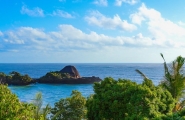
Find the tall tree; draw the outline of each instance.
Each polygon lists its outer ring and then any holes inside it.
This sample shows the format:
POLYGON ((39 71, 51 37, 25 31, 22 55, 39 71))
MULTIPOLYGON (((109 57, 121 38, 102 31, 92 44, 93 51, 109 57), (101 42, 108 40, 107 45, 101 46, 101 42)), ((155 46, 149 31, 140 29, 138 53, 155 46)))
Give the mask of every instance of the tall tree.
POLYGON ((86 98, 82 96, 82 95, 79 91, 73 90, 71 95, 72 96, 64 99, 59 100, 61 101, 55 103, 55 107, 51 109, 52 117, 51 115, 52 119, 53 120, 80 120, 85 118, 86 112, 86 108, 85 106, 86 102, 86 98))
POLYGON ((42 108, 43 101, 42 97, 42 93, 40 92, 39 91, 36 95, 34 100, 33 101, 33 105, 35 106, 34 115, 34 119, 37 120, 47 120, 47 116, 50 111, 51 108, 50 107, 48 103, 45 108, 42 108))
POLYGON ((39 120, 41 113, 40 113, 43 101, 42 100, 42 93, 38 92, 40 93, 37 93, 34 100, 33 99, 33 104, 34 104, 36 108, 34 112, 34 116, 35 114, 34 118, 37 120, 39 120))
POLYGON ((174 109, 174 111, 181 110, 179 109, 183 108, 185 101, 185 99, 182 99, 184 95, 185 91, 185 74, 183 66, 184 66, 185 62, 185 58, 181 57, 183 56, 178 56, 171 64, 167 64, 162 53, 161 54, 162 59, 163 57, 164 63, 164 79, 160 84, 163 88, 167 89, 172 95, 173 98, 177 101, 176 106, 174 109))

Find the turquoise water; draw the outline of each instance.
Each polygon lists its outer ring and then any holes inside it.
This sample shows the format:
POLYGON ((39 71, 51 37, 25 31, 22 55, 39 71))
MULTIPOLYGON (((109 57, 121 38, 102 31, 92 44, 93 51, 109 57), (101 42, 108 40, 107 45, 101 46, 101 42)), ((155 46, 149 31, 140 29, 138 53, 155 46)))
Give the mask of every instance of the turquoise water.
MULTIPOLYGON (((61 70, 64 66, 69 65, 74 65, 77 69, 79 71, 80 75, 85 77, 96 76, 101 78, 102 79, 110 76, 116 79, 121 78, 131 79, 131 80, 136 82, 141 83, 143 79, 142 78, 136 71, 135 73, 135 69, 139 69, 141 71, 155 83, 153 84, 158 84, 163 78, 163 64, 147 64, 149 63, 143 64, 145 63, 139 64, 130 64, 132 63, 126 64, 127 63, 121 64, 123 63, 117 64, 65 64, 59 64, 61 63, 53 64, 43 64, 36 63, 38 64, 34 64, 28 63, 30 64, 0 64, 0 71, 5 73, 7 74, 11 72, 12 71, 17 71, 23 74, 27 74, 31 76, 33 78, 37 78, 42 76, 51 71, 56 71, 61 70)), ((63 85, 59 85, 37 84, 31 84, 33 85, 23 86, 9 86, 9 87, 13 93, 14 93, 18 96, 21 101, 27 102, 31 102, 37 92, 42 92, 43 96, 44 105, 48 103, 53 107, 54 103, 63 98, 70 96, 72 90, 77 90, 81 92, 85 97, 87 97, 91 94, 93 94, 93 84, 69 85, 65 84, 63 85)))
POLYGON ((91 94, 93 94, 93 88, 91 84, 85 85, 68 85, 66 84, 62 85, 58 85, 40 84, 32 84, 34 85, 24 86, 9 86, 9 87, 13 93, 14 93, 18 96, 21 101, 26 102, 32 102, 32 100, 37 92, 41 92, 43 96, 43 104, 45 105, 49 103, 52 107, 53 106, 55 102, 59 101, 61 98, 65 98, 69 96, 70 96, 72 90, 76 90, 80 91, 83 95, 83 96, 87 97, 91 94))

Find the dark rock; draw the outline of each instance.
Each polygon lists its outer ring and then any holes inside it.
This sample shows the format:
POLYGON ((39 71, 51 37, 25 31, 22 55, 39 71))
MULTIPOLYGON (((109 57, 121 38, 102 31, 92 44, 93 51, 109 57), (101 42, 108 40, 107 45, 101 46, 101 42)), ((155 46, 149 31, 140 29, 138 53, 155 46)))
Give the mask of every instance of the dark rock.
POLYGON ((58 72, 59 71, 54 72, 49 72, 52 73, 51 75, 48 73, 44 76, 38 79, 37 80, 38 83, 54 84, 91 84, 95 82, 99 82, 102 80, 98 77, 93 76, 91 77, 80 77, 80 75, 76 68, 74 66, 68 65, 70 66, 65 66, 64 68, 58 72), (69 76, 61 78, 57 77, 57 76, 59 76, 58 73, 60 72, 61 74, 65 74, 69 75, 69 76), (50 76, 54 74, 56 75, 58 75, 56 76, 50 76))
POLYGON ((29 81, 31 82, 27 82, 15 81, 7 82, 6 84, 10 85, 23 86, 33 84, 37 82, 34 80, 29 81))
POLYGON ((49 79, 41 80, 38 79, 38 83, 53 84, 93 84, 95 82, 99 82, 102 80, 98 77, 83 77, 79 78, 69 78, 57 79, 53 80, 49 79))
POLYGON ((76 78, 80 78, 80 75, 76 68, 74 66, 68 65, 69 66, 65 66, 62 70, 59 71, 62 73, 67 73, 71 76, 69 77, 76 78))
POLYGON ((15 71, 12 71, 9 75, 3 74, 5 73, 0 72, 0 84, 14 85, 25 86, 23 85, 28 85, 34 83, 36 83, 36 81, 31 78, 31 77, 26 74, 27 75, 22 75, 19 73, 15 71))

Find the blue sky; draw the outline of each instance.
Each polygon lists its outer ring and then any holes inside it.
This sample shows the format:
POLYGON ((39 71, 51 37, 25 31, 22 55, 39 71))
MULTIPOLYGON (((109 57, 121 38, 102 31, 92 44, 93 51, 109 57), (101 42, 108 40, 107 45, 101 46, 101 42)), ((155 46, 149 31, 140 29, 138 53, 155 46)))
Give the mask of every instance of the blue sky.
POLYGON ((46 0, 32 0, 34 1, 26 0, 19 0, 8 2, 5 0, 0 0, 0 59, 0 63, 162 63, 163 61, 159 53, 163 53, 167 61, 170 62, 180 55, 185 57, 185 0, 174 1, 176 0, 46 0))

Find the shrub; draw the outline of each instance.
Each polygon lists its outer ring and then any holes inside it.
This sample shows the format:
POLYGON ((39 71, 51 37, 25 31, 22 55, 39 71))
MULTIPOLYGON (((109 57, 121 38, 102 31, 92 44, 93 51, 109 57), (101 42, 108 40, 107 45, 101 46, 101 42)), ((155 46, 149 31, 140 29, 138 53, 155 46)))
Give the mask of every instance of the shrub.
POLYGON ((59 100, 61 101, 55 103, 55 107, 51 109, 52 119, 57 120, 80 120, 84 118, 85 118, 86 112, 85 103, 86 105, 86 99, 82 96, 80 92, 76 91, 72 91, 71 97, 70 97, 64 99, 59 100))
POLYGON ((31 120, 33 117, 33 110, 35 109, 33 105, 31 104, 21 103, 15 94, 12 94, 10 90, 8 89, 6 85, 4 85, 0 84, 0 120, 31 120))
POLYGON ((145 79, 143 83, 142 84, 138 84, 129 80, 120 79, 117 81, 112 78, 106 78, 100 83, 96 83, 94 84, 94 88, 95 94, 88 98, 86 106, 87 106, 87 116, 89 120, 98 120, 105 119, 109 120, 116 119, 114 120, 125 119, 151 119, 171 112, 173 107, 174 107, 174 100, 171 95, 167 90, 163 90, 161 89, 163 88, 154 86, 151 80, 145 79))

